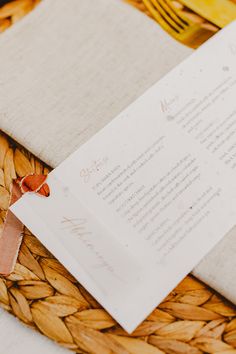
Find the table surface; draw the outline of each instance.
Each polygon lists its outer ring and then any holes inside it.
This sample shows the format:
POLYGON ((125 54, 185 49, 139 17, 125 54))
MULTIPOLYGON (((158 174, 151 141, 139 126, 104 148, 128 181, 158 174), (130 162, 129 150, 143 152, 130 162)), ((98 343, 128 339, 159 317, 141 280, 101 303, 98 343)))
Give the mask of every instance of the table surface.
POLYGON ((14 317, 2 309, 0 309, 0 332, 1 354, 5 353, 10 354, 33 354, 53 354, 68 354, 72 352, 59 346, 44 336, 32 329, 28 328, 24 325, 18 320, 14 317), (41 352, 43 347, 43 353, 41 352))

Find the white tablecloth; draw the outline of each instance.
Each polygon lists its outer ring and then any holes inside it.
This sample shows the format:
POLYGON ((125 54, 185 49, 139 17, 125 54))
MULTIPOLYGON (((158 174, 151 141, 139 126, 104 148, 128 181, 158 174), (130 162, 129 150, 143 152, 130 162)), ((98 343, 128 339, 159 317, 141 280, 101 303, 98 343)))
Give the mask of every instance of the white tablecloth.
POLYGON ((59 346, 36 331, 28 328, 20 323, 20 321, 0 308, 0 353, 3 354, 69 354, 72 352, 59 346))

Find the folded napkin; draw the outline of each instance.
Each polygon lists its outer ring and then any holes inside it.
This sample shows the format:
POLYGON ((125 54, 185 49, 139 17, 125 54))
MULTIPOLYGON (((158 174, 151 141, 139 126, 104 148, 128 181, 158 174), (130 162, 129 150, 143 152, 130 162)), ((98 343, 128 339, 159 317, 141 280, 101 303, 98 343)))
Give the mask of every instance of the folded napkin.
MULTIPOLYGON (((63 0, 45 0, 34 12, 0 37, 1 64, 0 69, 0 128, 52 167, 56 166, 106 124, 135 99, 173 67, 190 54, 192 50, 176 42, 160 29, 155 22, 118 0, 71 0, 67 2, 63 0)), ((236 269, 236 236, 235 231, 229 234, 201 263, 193 272, 197 276, 231 300, 236 303, 236 280, 231 269, 236 269)))

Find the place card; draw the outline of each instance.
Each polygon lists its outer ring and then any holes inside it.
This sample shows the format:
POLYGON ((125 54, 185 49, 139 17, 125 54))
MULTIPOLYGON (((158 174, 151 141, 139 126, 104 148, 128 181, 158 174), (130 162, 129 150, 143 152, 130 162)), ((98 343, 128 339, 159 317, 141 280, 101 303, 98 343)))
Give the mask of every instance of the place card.
POLYGON ((78 280, 128 332, 132 332, 169 293, 223 237, 236 224, 236 191, 234 187, 236 174, 236 23, 232 23, 206 43, 192 55, 152 87, 82 146, 50 174, 47 182, 52 193, 48 199, 32 194, 25 195, 10 208, 16 215, 67 268, 78 280))

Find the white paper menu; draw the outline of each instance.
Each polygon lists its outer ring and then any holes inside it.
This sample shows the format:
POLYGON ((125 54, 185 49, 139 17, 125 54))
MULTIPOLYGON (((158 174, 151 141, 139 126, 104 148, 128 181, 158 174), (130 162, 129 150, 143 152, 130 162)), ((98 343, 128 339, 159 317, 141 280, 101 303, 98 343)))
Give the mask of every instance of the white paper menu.
POLYGON ((10 208, 24 223, 128 332, 132 332, 181 280, 216 244, 236 224, 236 191, 234 187, 236 174, 236 21, 223 30, 162 79, 67 159, 49 175, 48 181, 51 191, 50 198, 42 198, 33 194, 26 195, 10 208))

